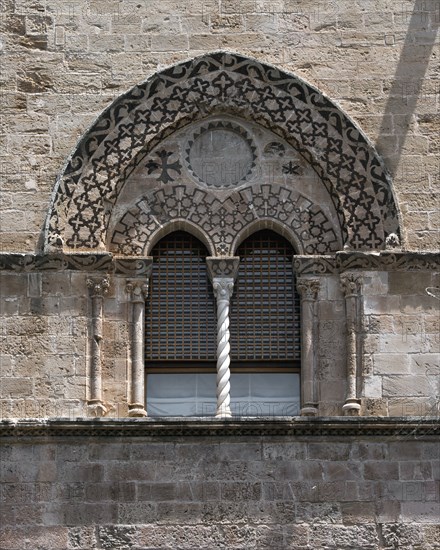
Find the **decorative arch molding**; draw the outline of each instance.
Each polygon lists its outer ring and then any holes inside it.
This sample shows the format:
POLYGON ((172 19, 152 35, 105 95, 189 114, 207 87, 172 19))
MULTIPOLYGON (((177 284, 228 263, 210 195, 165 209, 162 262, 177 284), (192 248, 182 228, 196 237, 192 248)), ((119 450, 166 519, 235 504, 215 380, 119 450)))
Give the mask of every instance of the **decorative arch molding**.
POLYGON ((232 193, 225 201, 218 199, 207 191, 191 185, 171 185, 141 198, 134 206, 125 213, 115 228, 110 245, 110 251, 121 255, 146 255, 157 231, 164 230, 164 235, 174 229, 166 230, 170 222, 193 233, 188 225, 199 229, 195 235, 208 235, 214 245, 211 255, 224 256, 234 255, 234 241, 237 235, 245 233, 250 234, 257 221, 268 227, 273 219, 300 254, 323 254, 335 252, 341 248, 341 240, 338 230, 318 205, 314 204, 307 198, 297 191, 274 184, 254 185, 232 193))
POLYGON ((286 239, 295 250, 295 254, 300 253, 297 251, 302 250, 302 243, 297 239, 297 235, 282 223, 273 218, 261 218, 256 220, 245 226, 243 230, 236 235, 232 243, 231 248, 234 254, 235 254, 240 245, 249 237, 256 232, 269 229, 286 239))
MULTIPOLYGON (((122 243, 118 230, 111 236, 107 234, 112 211, 124 183, 139 161, 165 138, 190 123, 221 112, 256 122, 288 142, 310 163, 325 185, 336 208, 342 241, 338 246, 356 250, 384 249, 387 236, 393 233, 399 236, 399 220, 390 180, 382 162, 371 144, 356 126, 340 109, 320 92, 297 77, 272 66, 233 53, 215 52, 178 64, 154 75, 119 98, 103 113, 84 136, 68 161, 56 184, 44 234, 44 246, 48 250, 62 246, 67 251, 106 250, 108 241, 122 254, 129 249, 128 242, 122 243)), ((326 251, 335 250, 332 243, 326 251)))
POLYGON ((196 238, 204 245, 209 252, 210 255, 215 255, 215 247, 209 235, 204 232, 199 226, 187 219, 176 219, 160 226, 149 236, 148 241, 141 244, 142 250, 142 256, 149 256, 153 248, 161 239, 174 232, 179 231, 184 231, 196 238))

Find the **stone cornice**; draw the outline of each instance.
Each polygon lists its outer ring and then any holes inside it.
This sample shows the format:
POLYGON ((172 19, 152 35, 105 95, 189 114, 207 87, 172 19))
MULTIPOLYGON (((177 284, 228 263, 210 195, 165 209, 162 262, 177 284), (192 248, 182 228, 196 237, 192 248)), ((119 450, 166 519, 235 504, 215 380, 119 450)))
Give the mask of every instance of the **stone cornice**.
POLYGON ((149 276, 152 262, 152 258, 148 257, 116 257, 112 254, 107 252, 101 253, 74 253, 70 254, 60 253, 36 254, 4 253, 0 253, 0 271, 12 271, 20 273, 45 271, 56 272, 70 270, 88 272, 100 272, 109 273, 117 275, 138 276, 144 275, 149 276))
POLYGON ((392 252, 388 251, 374 252, 348 252, 342 251, 333 255, 313 256, 299 255, 293 257, 293 264, 295 271, 298 275, 338 274, 346 271, 357 270, 386 271, 435 271, 440 269, 440 254, 435 252, 392 252))
MULTIPOLYGON (((89 272, 103 272, 118 275, 137 276, 148 275, 151 268, 152 258, 135 256, 127 257, 115 256, 109 252, 94 253, 50 253, 46 254, 16 253, 0 253, 0 271, 28 272, 49 271, 56 272, 70 270, 89 272)), ((294 256, 293 261, 295 272, 300 275, 336 274, 351 270, 394 271, 436 271, 440 269, 440 254, 433 252, 395 252, 383 251, 379 253, 339 252, 333 255, 300 255, 294 256)), ((228 273, 233 271, 239 258, 216 259, 208 258, 211 262, 215 259, 216 275, 223 260, 226 264, 228 273)))
POLYGON ((87 419, 81 418, 73 420, 63 418, 43 419, 4 420, 0 421, 0 436, 5 438, 34 437, 113 437, 212 436, 220 437, 235 436, 304 436, 308 437, 335 436, 345 437, 372 436, 395 437, 409 439, 424 437, 439 437, 440 425, 437 418, 405 417, 300 417, 228 418, 224 419, 212 418, 178 418, 170 417, 161 419, 147 418, 137 418, 117 419, 101 418, 87 419))

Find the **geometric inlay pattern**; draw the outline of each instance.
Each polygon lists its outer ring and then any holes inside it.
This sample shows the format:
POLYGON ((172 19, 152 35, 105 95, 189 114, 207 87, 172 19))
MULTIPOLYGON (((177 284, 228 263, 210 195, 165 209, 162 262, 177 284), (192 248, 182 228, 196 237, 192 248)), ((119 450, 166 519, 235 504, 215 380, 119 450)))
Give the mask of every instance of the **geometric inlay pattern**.
MULTIPOLYGON (((184 62, 158 73, 120 97, 102 114, 80 142, 56 184, 44 234, 46 248, 61 242, 67 250, 104 249, 109 239, 107 232, 112 210, 125 181, 137 164, 168 136, 183 127, 214 114, 225 113, 254 122, 268 129, 294 147, 314 169, 328 190, 339 218, 340 231, 347 249, 364 250, 385 248, 386 237, 391 233, 399 234, 399 223, 390 180, 377 153, 357 127, 339 108, 317 90, 300 79, 279 69, 236 54, 217 52, 184 62)), ((305 242, 303 248, 312 251, 321 244, 313 236, 310 242, 305 242)), ((223 240, 215 246, 227 246, 228 231, 225 227, 223 240)), ((125 250, 131 247, 126 243, 125 250)))
POLYGON ((110 251, 126 255, 145 255, 145 250, 153 234, 170 221, 186 221, 196 226, 211 239, 217 255, 231 256, 236 252, 231 248, 236 237, 252 224, 261 220, 276 220, 296 242, 299 254, 324 254, 334 252, 341 249, 341 242, 336 229, 323 212, 321 208, 295 190, 274 184, 265 184, 246 187, 221 201, 207 191, 191 185, 170 185, 163 189, 152 191, 137 202, 135 206, 127 211, 116 226, 111 241, 110 251))
POLYGON ((146 165, 149 174, 153 174, 158 173, 157 180, 166 183, 176 180, 176 176, 181 174, 181 169, 182 167, 179 160, 170 160, 174 152, 168 152, 164 150, 156 152, 157 160, 151 160, 146 165))

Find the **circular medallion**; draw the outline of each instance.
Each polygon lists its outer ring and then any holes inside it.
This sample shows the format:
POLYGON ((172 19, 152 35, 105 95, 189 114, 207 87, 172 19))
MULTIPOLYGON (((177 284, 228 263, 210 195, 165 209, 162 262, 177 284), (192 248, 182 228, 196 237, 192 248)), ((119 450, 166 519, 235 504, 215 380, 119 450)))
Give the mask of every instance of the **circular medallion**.
POLYGON ((249 179, 255 166, 256 155, 254 146, 246 131, 238 125, 228 122, 212 122, 200 128, 191 138, 186 149, 186 160, 189 171, 198 181, 208 186, 221 188, 234 186, 249 179))

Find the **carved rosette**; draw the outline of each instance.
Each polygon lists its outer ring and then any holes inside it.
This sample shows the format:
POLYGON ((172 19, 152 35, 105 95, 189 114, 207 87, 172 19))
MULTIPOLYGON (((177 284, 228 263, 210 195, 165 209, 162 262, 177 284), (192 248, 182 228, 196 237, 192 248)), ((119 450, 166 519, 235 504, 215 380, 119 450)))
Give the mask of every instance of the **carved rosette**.
POLYGON ((104 404, 102 398, 102 341, 103 337, 102 332, 103 314, 102 310, 103 298, 108 292, 110 285, 109 279, 106 277, 97 279, 93 278, 87 279, 86 283, 90 293, 92 304, 92 322, 90 343, 91 353, 90 378, 90 398, 88 402, 90 412, 94 416, 100 417, 107 415, 108 409, 104 404))
POLYGON ((230 346, 229 341, 230 337, 229 326, 229 313, 230 301, 233 292, 234 280, 231 278, 214 278, 213 283, 214 294, 217 300, 217 408, 216 417, 231 417, 230 402, 230 346))
POLYGON ((148 296, 149 284, 147 279, 136 279, 134 280, 128 280, 126 286, 126 292, 129 294, 132 305, 131 358, 132 366, 131 389, 131 401, 129 404, 129 417, 143 417, 148 416, 145 407, 145 377, 144 368, 145 314, 145 301, 148 296))
POLYGON ((249 133, 241 126, 230 121, 212 121, 200 127, 194 132, 185 149, 185 161, 189 172, 195 180, 209 187, 220 188, 230 188, 242 183, 251 179, 256 166, 257 156, 256 147, 249 133), (218 155, 222 156, 227 149, 227 155, 222 162, 218 162, 218 155))
POLYGON ((395 233, 390 233, 386 238, 385 242, 387 250, 391 249, 393 250, 401 248, 401 244, 399 236, 395 233))

